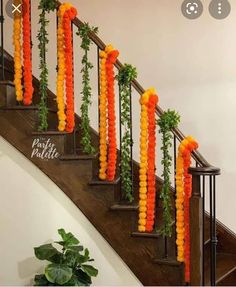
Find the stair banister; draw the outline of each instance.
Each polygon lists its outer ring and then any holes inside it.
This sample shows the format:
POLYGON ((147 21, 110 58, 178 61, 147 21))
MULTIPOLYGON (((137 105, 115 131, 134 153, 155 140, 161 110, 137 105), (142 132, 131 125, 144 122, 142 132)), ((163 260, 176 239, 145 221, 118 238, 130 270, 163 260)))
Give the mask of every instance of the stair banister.
POLYGON ((210 282, 211 286, 216 286, 216 247, 217 243, 216 230, 216 182, 215 180, 217 175, 220 175, 220 169, 212 167, 193 167, 189 169, 189 172, 192 176, 192 196, 190 200, 190 247, 191 257, 190 268, 191 272, 190 283, 191 286, 203 286, 206 284, 205 280, 204 271, 204 263, 207 259, 204 253, 204 244, 205 208, 205 204, 206 192, 207 188, 206 181, 207 179, 209 181, 209 185, 210 213, 210 242, 211 246, 210 259, 210 282))
POLYGON ((1 0, 1 4, 0 2, 1 8, 0 20, 1 26, 1 80, 4 81, 5 79, 5 70, 4 72, 5 67, 3 66, 5 66, 4 59, 4 22, 3 5, 3 0, 1 0))

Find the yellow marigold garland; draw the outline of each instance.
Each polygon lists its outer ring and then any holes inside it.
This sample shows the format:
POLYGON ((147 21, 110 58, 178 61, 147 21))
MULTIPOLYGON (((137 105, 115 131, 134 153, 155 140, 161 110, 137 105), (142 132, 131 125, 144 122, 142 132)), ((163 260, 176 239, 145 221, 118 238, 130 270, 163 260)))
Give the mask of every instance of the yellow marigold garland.
POLYGON ((190 136, 184 139, 180 144, 178 150, 178 154, 176 166, 176 188, 177 192, 176 199, 176 230, 177 238, 176 242, 177 246, 177 260, 185 263, 185 281, 188 282, 190 281, 190 239, 189 216, 190 211, 189 206, 189 201, 191 197, 192 187, 192 177, 188 172, 191 162, 191 152, 198 148, 198 143, 190 136))
MULTIPOLYGON (((22 20, 21 15, 17 10, 14 14, 13 31, 13 35, 14 55, 14 72, 15 70, 14 77, 14 81, 16 93, 16 98, 18 102, 23 101, 22 79, 22 73, 21 54, 21 48, 22 50, 21 41, 21 36, 22 26, 21 22, 22 20)), ((21 0, 14 0, 14 5, 17 7, 21 2, 21 0)))
POLYGON ((103 180, 113 181, 115 177, 116 171, 117 150, 116 143, 116 133, 115 122, 116 118, 115 113, 115 94, 114 85, 115 77, 113 69, 114 63, 116 62, 119 52, 114 49, 112 45, 105 46, 105 50, 100 52, 100 73, 101 71, 100 80, 100 93, 99 97, 100 101, 99 107, 100 115, 99 125, 100 143, 100 152, 99 163, 100 161, 99 178, 103 180), (109 144, 107 146, 107 139, 109 144))
POLYGON ((99 177, 102 181, 106 179, 107 161, 107 108, 107 90, 106 69, 106 65, 107 53, 104 51, 100 51, 100 86, 99 106, 100 116, 99 128, 100 140, 100 148, 99 146, 100 152, 100 164, 99 177))
POLYGON ((141 96, 140 101, 141 108, 140 129, 140 158, 139 181, 139 210, 138 231, 141 232, 145 232, 146 230, 147 216, 147 182, 148 160, 148 104, 150 96, 155 94, 155 90, 153 89, 149 89, 141 96))
POLYGON ((177 246, 177 260, 180 262, 184 262, 184 235, 185 231, 184 224, 184 187, 183 176, 184 172, 183 167, 183 159, 181 153, 179 152, 176 162, 176 214, 176 234, 177 238, 176 242, 177 246))
POLYGON ((59 7, 58 14, 58 19, 57 40, 58 64, 57 85, 57 99, 58 113, 57 111, 59 121, 58 128, 59 131, 64 131, 66 126, 65 101, 64 103, 64 92, 65 70, 65 65, 64 44, 64 37, 63 20, 64 14, 66 10, 66 8, 65 4, 64 4, 59 7))

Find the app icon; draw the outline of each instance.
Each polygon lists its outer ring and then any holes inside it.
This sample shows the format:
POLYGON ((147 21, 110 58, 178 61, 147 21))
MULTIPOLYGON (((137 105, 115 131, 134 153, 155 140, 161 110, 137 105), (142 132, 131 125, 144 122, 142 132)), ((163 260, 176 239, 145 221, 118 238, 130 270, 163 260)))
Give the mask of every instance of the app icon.
POLYGON ((191 19, 196 19, 201 16, 201 15, 203 12, 203 6, 201 1, 197 0, 192 1, 186 0, 182 3, 181 9, 182 11, 182 13, 186 18, 191 19))
POLYGON ((209 8, 209 12, 213 18, 214 17, 216 19, 224 19, 230 14, 231 10, 231 6, 229 1, 227 0, 212 0, 210 3, 209 8))

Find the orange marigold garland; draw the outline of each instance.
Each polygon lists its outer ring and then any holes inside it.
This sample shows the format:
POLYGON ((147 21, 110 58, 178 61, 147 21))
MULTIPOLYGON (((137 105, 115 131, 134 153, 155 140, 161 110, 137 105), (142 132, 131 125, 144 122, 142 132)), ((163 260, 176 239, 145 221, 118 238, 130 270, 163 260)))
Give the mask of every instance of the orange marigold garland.
POLYGON ((158 97, 153 90, 153 94, 150 95, 148 106, 148 134, 149 138, 148 147, 148 168, 147 177, 148 181, 147 202, 147 208, 146 231, 148 232, 152 232, 154 227, 155 210, 156 192, 155 166, 156 144, 156 132, 155 109, 158 102, 158 97))
POLYGON ((99 177, 102 181, 106 179, 107 161, 107 89, 106 68, 106 63, 107 53, 104 51, 100 51, 100 86, 99 107, 99 111, 100 115, 99 120, 99 126, 100 144, 99 148, 100 152, 100 159, 99 157, 100 163, 99 177))
POLYGON ((57 39, 57 44, 58 62, 57 83, 57 99, 58 113, 57 111, 59 121, 58 128, 59 131, 64 131, 66 126, 66 116, 65 111, 64 94, 64 90, 65 70, 65 65, 64 44, 64 37, 63 22, 63 18, 65 10, 65 5, 61 5, 59 8, 58 13, 58 18, 57 39))
POLYGON ((192 178, 188 171, 191 164, 191 152, 198 148, 198 144, 193 138, 189 136, 181 142, 178 150, 178 154, 176 170, 176 187, 177 191, 176 204, 176 210, 177 216, 176 223, 177 241, 176 239, 177 249, 177 259, 181 262, 185 262, 185 281, 190 283, 190 228, 189 224, 190 216, 190 211, 189 204, 191 196, 192 188, 192 178))
POLYGON ((139 182, 139 215, 138 228, 139 232, 152 231, 154 226, 155 206, 155 140, 155 107, 158 101, 158 98, 155 93, 155 89, 149 89, 141 96, 140 101, 141 106, 140 133, 140 159, 139 182))
POLYGON ((115 177, 116 171, 117 154, 116 131, 116 126, 115 103, 115 95, 114 84, 115 80, 114 65, 119 55, 119 51, 115 50, 110 46, 106 48, 107 56, 106 64, 107 84, 107 93, 108 115, 108 155, 107 176, 107 180, 109 181, 113 181, 115 177))
POLYGON ((23 8, 22 15, 23 13, 23 56, 24 74, 23 72, 24 78, 24 104, 29 106, 32 102, 33 92, 34 91, 32 83, 32 64, 31 53, 32 55, 31 48, 31 29, 30 8, 31 10, 30 4, 30 0, 23 0, 22 6, 23 8))
POLYGON ((69 3, 64 3, 59 7, 58 16, 57 40, 58 56, 58 63, 57 86, 57 95, 58 117, 59 124, 58 125, 58 130, 62 131, 73 132, 75 124, 74 107, 74 82, 73 55, 72 36, 71 21, 77 16, 77 10, 69 3), (66 107, 65 109, 64 92, 64 83, 65 81, 66 93, 66 107))
POLYGON ((74 73, 73 66, 73 55, 72 38, 72 34, 71 21, 75 18, 77 14, 77 10, 73 7, 71 7, 71 8, 65 11, 63 18, 64 37, 65 45, 65 60, 66 70, 65 74, 66 80, 66 118, 67 116, 66 131, 69 132, 73 132, 75 124, 74 100, 74 82, 73 71, 74 73))
MULTIPOLYGON (((22 74, 21 55, 21 27, 21 13, 20 13, 16 11, 14 14, 13 38, 14 52, 14 81, 16 93, 16 99, 18 102, 23 101, 22 79, 22 74)), ((21 2, 21 0, 14 0, 13 4, 17 7, 21 2)))
POLYGON ((100 116, 100 128, 99 126, 100 134, 100 156, 99 160, 100 162, 99 179, 104 180, 113 181, 115 177, 116 173, 117 152, 116 133, 116 126, 115 103, 115 95, 114 84, 115 80, 114 65, 120 53, 109 44, 105 49, 105 51, 100 51, 100 69, 101 73, 100 84, 100 97, 99 95, 100 102, 99 106, 100 116), (108 148, 107 145, 107 135, 108 137, 108 148))

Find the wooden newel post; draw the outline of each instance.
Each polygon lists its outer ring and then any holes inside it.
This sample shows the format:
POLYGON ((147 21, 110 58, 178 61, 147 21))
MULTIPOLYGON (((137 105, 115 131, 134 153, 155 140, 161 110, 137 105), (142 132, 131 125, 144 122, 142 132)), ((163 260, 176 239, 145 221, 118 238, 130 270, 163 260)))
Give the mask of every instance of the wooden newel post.
POLYGON ((204 212, 203 207, 203 199, 201 196, 201 185, 200 174, 197 175, 190 171, 192 175, 192 196, 190 200, 190 252, 191 256, 190 263, 190 286, 203 286, 203 265, 202 267, 203 262, 202 257, 203 259, 203 235, 202 237, 203 229, 203 218, 202 213, 204 212))

